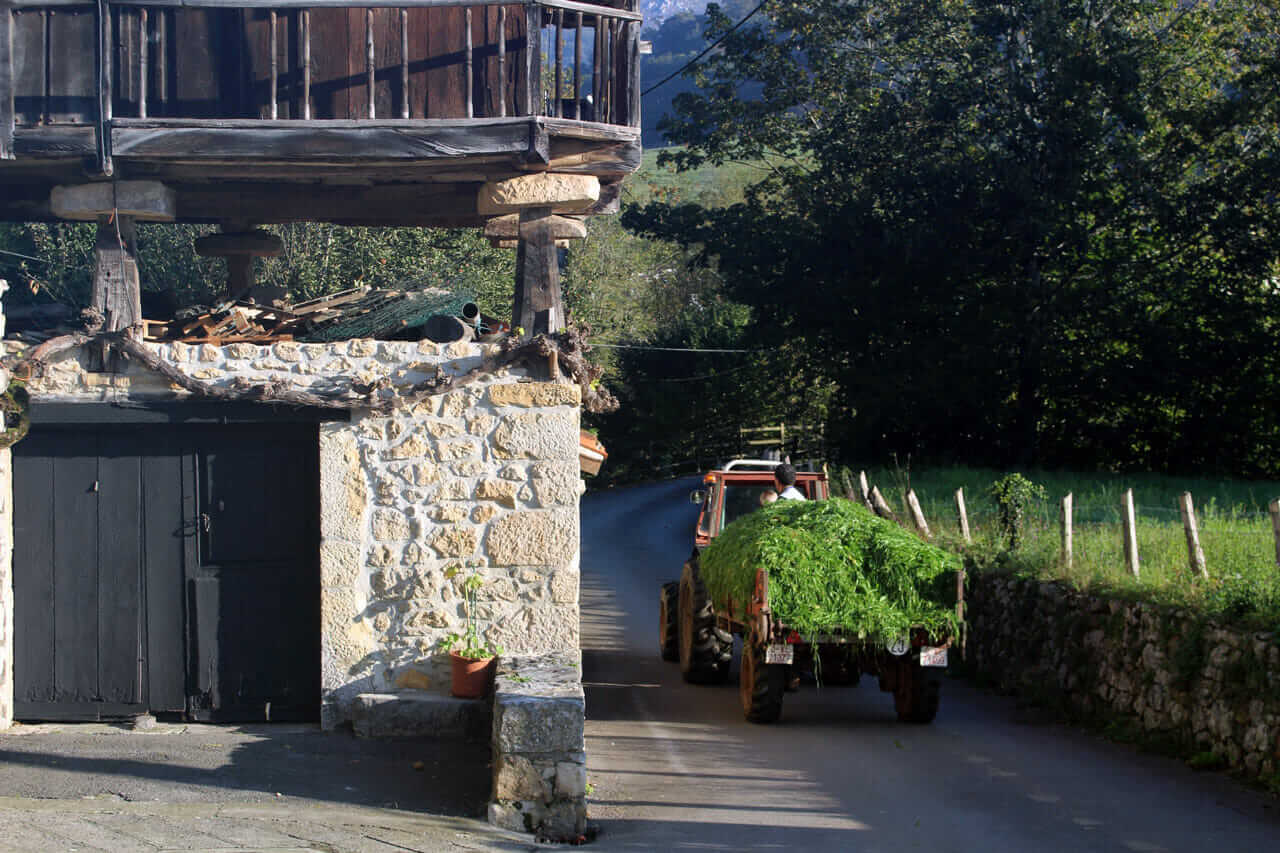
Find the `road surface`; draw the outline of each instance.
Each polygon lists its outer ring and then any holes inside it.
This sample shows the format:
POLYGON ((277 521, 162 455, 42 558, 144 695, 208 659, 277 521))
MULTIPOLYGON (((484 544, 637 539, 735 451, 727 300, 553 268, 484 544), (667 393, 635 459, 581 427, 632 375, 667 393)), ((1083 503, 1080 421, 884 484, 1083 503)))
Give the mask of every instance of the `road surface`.
POLYGON ((660 581, 675 579, 689 551, 696 509, 687 499, 696 479, 591 493, 582 500, 582 620, 591 816, 601 829, 597 850, 851 851, 1138 851, 1280 851, 1280 800, 1242 787, 1221 774, 1196 773, 1177 761, 1147 754, 1047 720, 1005 698, 948 678, 935 724, 918 726, 897 723, 891 698, 866 677, 858 688, 803 689, 786 697, 781 722, 764 727, 743 721, 734 680, 722 687, 696 687, 681 682, 677 665, 660 661, 657 650, 657 602, 660 581))

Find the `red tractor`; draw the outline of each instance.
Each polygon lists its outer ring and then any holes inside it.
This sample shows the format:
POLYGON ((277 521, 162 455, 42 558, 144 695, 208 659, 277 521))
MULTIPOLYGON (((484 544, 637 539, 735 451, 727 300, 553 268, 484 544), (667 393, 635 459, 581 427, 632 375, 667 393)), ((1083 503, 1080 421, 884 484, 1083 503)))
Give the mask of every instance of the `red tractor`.
MULTIPOLYGON (((740 694, 745 719, 759 723, 775 722, 781 714, 784 692, 796 689, 803 676, 814 675, 824 685, 856 686, 862 674, 877 675, 880 690, 893 693, 898 716, 903 722, 930 723, 937 714, 941 676, 947 664, 950 638, 932 637, 921 627, 883 647, 875 647, 838 629, 805 638, 775 618, 769 608, 769 571, 759 568, 750 601, 712 600, 699 574, 699 554, 731 521, 761 507, 763 494, 774 492, 773 468, 779 463, 765 460, 737 459, 704 475, 704 488, 691 493, 691 500, 700 506, 693 553, 683 567, 680 580, 662 585, 659 618, 659 641, 663 660, 678 661, 685 681, 700 684, 724 683, 729 677, 735 636, 741 637, 740 694)), ((796 486, 810 501, 828 499, 828 482, 824 473, 799 471, 796 486)), ((957 599, 963 587, 957 582, 957 599)))

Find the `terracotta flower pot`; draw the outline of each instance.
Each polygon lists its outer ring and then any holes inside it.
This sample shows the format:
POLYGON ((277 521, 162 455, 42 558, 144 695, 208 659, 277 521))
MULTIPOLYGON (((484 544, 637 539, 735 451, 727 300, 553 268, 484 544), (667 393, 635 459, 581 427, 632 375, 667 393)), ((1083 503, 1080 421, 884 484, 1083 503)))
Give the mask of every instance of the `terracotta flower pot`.
POLYGON ((459 698, 481 698, 488 692, 494 668, 495 657, 479 659, 468 658, 451 651, 451 694, 459 698))

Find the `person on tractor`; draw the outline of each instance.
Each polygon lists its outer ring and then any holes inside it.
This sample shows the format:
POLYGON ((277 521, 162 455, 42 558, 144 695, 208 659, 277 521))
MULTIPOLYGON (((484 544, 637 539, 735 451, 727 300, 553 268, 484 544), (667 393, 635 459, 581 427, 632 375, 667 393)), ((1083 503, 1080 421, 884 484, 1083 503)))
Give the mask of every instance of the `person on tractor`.
POLYGON ((780 500, 806 500, 804 494, 796 488, 797 474, 795 468, 786 462, 777 466, 773 472, 775 487, 780 500))

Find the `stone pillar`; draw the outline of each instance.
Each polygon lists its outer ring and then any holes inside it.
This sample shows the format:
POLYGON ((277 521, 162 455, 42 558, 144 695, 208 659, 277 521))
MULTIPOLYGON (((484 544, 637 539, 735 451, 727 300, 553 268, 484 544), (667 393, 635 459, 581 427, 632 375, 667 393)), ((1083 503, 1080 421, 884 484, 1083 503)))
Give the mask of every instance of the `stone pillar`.
POLYGON ((12 564, 13 525, 12 514, 12 472, 11 451, 3 448, 0 452, 0 729, 8 728, 13 722, 13 699, 14 687, 13 664, 13 609, 12 564))

